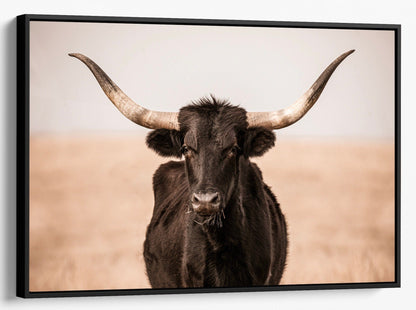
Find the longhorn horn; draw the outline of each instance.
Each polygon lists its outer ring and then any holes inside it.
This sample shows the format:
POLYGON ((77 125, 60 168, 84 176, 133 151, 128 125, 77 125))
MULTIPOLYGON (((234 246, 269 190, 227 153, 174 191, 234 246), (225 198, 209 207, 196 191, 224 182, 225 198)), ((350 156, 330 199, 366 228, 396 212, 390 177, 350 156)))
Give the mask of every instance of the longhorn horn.
POLYGON ((106 95, 123 115, 135 123, 144 127, 151 129, 157 129, 161 128, 175 130, 179 130, 178 113, 176 112, 162 112, 149 110, 139 105, 129 98, 108 76, 96 63, 86 56, 78 53, 70 53, 69 56, 77 58, 87 66, 94 75, 99 84, 106 95))
POLYGON ((280 129, 289 126, 302 118, 315 103, 318 99, 332 74, 340 63, 348 56, 354 52, 354 50, 349 51, 344 53, 332 62, 323 72, 311 87, 295 103, 285 109, 269 112, 251 112, 247 113, 248 127, 255 127, 260 126, 272 129, 280 129))

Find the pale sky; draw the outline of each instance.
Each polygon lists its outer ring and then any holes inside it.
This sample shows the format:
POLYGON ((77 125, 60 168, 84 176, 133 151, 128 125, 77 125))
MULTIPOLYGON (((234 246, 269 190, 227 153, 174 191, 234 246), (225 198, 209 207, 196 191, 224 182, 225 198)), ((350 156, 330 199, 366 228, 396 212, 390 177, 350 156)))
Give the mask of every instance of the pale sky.
POLYGON ((148 131, 125 118, 109 101, 86 66, 78 60, 67 55, 72 52, 82 53, 95 61, 130 98, 149 109, 168 111, 174 111, 196 99, 212 94, 220 98, 228 98, 233 104, 242 106, 248 111, 278 110, 292 104, 306 91, 325 68, 339 55, 351 49, 356 49, 336 70, 318 101, 305 117, 295 124, 276 133, 282 136, 303 136, 369 138, 394 138, 394 31, 272 28, 127 24, 50 22, 30 22, 30 133, 135 132, 144 133, 148 131))

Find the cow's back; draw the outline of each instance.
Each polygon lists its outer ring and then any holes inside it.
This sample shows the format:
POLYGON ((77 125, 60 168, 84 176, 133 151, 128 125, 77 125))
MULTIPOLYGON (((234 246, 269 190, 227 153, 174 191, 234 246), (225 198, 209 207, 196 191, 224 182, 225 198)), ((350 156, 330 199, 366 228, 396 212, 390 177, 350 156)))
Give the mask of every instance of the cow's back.
POLYGON ((187 212, 187 201, 188 191, 183 162, 172 161, 160 166, 153 176, 153 185, 155 205, 154 206, 152 219, 147 229, 146 238, 144 245, 144 256, 147 274, 152 287, 156 288, 181 287, 181 276, 180 272, 183 253, 184 231, 185 227, 184 218, 184 213, 187 212))

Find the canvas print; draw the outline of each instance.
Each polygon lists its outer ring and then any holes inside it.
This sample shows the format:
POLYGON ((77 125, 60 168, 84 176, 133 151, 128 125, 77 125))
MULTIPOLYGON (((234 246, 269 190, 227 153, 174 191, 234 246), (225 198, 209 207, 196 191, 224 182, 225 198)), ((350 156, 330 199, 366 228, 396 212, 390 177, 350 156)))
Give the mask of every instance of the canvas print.
POLYGON ((29 292, 40 292, 183 289, 188 288, 289 288, 296 285, 392 283, 397 282, 396 255, 397 244, 396 163, 396 34, 392 29, 363 29, 273 26, 196 24, 30 21, 29 151, 29 292))

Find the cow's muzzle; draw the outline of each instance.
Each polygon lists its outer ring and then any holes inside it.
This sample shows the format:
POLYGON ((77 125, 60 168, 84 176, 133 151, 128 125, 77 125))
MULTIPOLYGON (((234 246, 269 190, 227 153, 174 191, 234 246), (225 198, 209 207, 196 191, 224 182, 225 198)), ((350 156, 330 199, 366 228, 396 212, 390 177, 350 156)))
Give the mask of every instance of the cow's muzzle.
POLYGON ((199 190, 192 194, 191 199, 191 203, 194 211, 198 214, 202 216, 210 216, 217 213, 221 212, 221 201, 222 203, 221 195, 218 191, 210 189, 208 190, 199 190))

